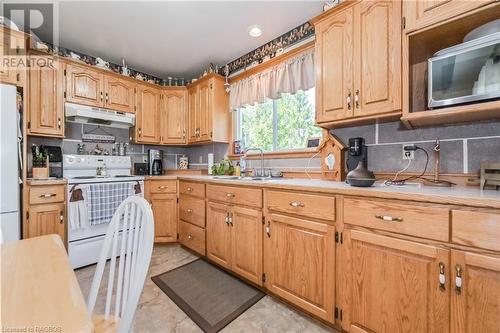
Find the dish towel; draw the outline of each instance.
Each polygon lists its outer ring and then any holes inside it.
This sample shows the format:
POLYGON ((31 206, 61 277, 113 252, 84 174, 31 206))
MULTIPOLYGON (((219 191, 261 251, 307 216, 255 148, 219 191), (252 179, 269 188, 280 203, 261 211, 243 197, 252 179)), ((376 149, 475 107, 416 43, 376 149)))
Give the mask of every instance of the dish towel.
POLYGON ((128 197, 134 195, 136 191, 134 187, 135 182, 115 182, 113 183, 105 183, 89 184, 87 191, 87 198, 86 202, 87 204, 88 220, 91 225, 96 225, 104 223, 109 223, 114 213, 120 204, 128 197))
POLYGON ((73 230, 83 228, 88 228, 89 226, 88 218, 87 213, 87 207, 85 203, 85 198, 87 195, 87 186, 83 185, 74 185, 70 192, 70 198, 68 206, 68 213, 69 229, 73 230))

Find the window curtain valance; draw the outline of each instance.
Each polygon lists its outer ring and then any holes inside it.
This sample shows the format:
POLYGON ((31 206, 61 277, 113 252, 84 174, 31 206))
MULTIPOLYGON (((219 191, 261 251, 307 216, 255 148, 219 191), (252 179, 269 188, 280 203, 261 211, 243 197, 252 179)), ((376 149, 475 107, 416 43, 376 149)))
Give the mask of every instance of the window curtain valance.
POLYGON ((300 90, 305 91, 315 86, 314 65, 314 49, 311 49, 267 69, 231 84, 230 95, 230 110, 235 110, 248 105, 253 105, 257 103, 263 103, 268 99, 275 99, 280 98, 282 93, 295 93, 300 90))

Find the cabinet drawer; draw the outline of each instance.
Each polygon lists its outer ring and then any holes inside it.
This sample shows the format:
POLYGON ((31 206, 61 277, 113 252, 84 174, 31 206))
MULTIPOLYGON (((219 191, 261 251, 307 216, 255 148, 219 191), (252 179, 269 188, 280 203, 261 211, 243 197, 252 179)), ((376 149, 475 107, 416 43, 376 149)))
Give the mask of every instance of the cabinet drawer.
POLYGON ((394 201, 362 200, 347 197, 344 201, 344 223, 409 235, 419 237, 443 241, 449 241, 449 209, 445 208, 420 205, 394 201))
POLYGON ((211 200, 223 202, 228 203, 238 204, 255 207, 262 208, 262 190, 260 189, 237 187, 228 186, 212 185, 208 184, 207 187, 207 198, 211 200))
POLYGON ((266 205, 268 210, 273 211, 286 213, 327 220, 331 221, 335 221, 335 197, 331 197, 314 194, 308 194, 288 192, 274 191, 271 190, 266 192, 266 205))
POLYGON ((65 186, 57 185, 59 186, 53 186, 47 185, 49 186, 31 186, 29 193, 29 204, 53 203, 58 202, 64 202, 65 198, 65 186))
POLYGON ((490 213, 484 212, 468 211, 452 210, 452 242, 458 244, 482 248, 495 251, 500 251, 500 214, 490 213))
POLYGON ((149 189, 150 193, 175 193, 177 192, 176 181, 177 180, 151 180, 149 189))
POLYGON ((191 223, 203 228, 205 227, 205 203, 204 199, 197 198, 186 195, 181 194, 179 200, 179 217, 180 219, 191 223))
POLYGON ((196 226, 186 222, 180 221, 179 224, 179 239, 180 243, 198 253, 204 256, 206 254, 205 245, 205 229, 196 226))
POLYGON ((181 181, 180 183, 179 181, 179 193, 182 194, 190 195, 195 196, 201 198, 205 198, 205 184, 201 183, 198 183, 181 181))

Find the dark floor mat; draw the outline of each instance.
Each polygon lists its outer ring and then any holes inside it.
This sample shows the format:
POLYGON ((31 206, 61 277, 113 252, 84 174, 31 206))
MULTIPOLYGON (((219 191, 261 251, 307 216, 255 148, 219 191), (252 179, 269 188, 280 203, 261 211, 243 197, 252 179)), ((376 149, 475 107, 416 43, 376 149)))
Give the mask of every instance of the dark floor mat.
POLYGON ((227 273, 202 259, 198 259, 192 262, 151 278, 153 281, 205 332, 210 333, 218 332, 263 297, 264 293, 227 273))

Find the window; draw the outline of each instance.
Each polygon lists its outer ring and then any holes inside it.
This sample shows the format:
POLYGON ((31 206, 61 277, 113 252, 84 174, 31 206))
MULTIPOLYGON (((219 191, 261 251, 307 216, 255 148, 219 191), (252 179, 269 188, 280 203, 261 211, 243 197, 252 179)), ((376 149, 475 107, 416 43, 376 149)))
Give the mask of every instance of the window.
POLYGON ((259 147, 266 151, 272 151, 289 150, 305 148, 308 138, 321 136, 321 129, 314 126, 315 122, 315 89, 313 88, 307 91, 299 91, 294 94, 283 94, 280 99, 273 100, 269 100, 264 103, 239 109, 236 116, 240 120, 234 123, 240 124, 236 130, 237 137, 241 140, 244 147, 259 147))

